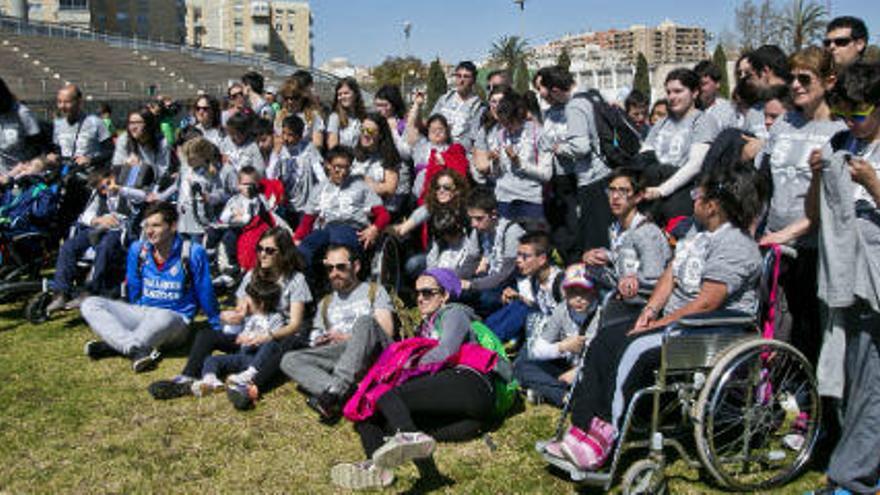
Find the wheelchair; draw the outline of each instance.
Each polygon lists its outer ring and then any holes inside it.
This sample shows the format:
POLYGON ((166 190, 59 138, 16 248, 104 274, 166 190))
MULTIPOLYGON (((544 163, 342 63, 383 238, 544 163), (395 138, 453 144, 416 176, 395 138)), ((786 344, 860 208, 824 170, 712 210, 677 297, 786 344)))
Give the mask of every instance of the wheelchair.
MULTIPOLYGON (((607 492, 619 476, 624 494, 660 494, 668 492, 666 472, 672 453, 690 466, 708 473, 720 488, 736 491, 763 491, 782 485, 796 477, 809 461, 818 436, 821 419, 820 401, 813 369, 804 356, 788 343, 762 337, 755 317, 741 313, 720 312, 686 318, 663 331, 660 366, 654 373, 654 383, 635 392, 624 411, 616 445, 607 465, 600 471, 582 471, 563 459, 547 454, 544 449, 548 442, 537 442, 536 449, 551 466, 566 473, 573 482, 603 487, 607 492), (622 472, 625 460, 638 458, 622 472), (650 412, 646 419, 644 413, 646 406, 650 412)), ((772 269, 782 255, 797 256, 790 248, 766 252, 761 285, 774 283, 772 269)), ((561 438, 570 396, 556 431, 556 439, 561 438)))

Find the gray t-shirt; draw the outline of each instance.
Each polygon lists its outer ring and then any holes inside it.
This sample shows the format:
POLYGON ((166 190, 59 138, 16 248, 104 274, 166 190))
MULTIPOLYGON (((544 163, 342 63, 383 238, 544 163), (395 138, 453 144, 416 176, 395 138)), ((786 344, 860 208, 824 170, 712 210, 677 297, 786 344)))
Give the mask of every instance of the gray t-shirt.
POLYGON ((555 173, 559 175, 577 174, 578 186, 587 186, 609 175, 610 170, 599 155, 599 139, 596 127, 593 106, 587 98, 574 96, 564 105, 553 105, 544 112, 543 134, 539 144, 539 153, 553 155, 547 160, 553 163, 555 173))
POLYGON ((497 201, 502 202, 522 201, 539 204, 543 204, 543 178, 539 173, 538 143, 541 137, 541 131, 540 126, 531 121, 527 121, 518 133, 513 134, 508 132, 500 126, 496 126, 489 141, 498 153, 498 174, 495 180, 495 194, 497 201), (513 147, 519 160, 516 164, 510 159, 505 151, 507 146, 513 147))
POLYGON ((705 113, 714 117, 719 124, 721 129, 724 129, 738 127, 739 121, 736 109, 732 103, 728 100, 723 98, 716 98, 716 99, 712 106, 705 110, 705 113))
POLYGON ((227 158, 227 162, 238 172, 245 166, 252 166, 262 175, 265 173, 266 165, 259 147, 255 141, 248 141, 240 146, 235 144, 229 136, 225 136, 221 142, 220 150, 221 154, 227 158))
POLYGON ((662 274, 671 256, 671 251, 667 239, 658 226, 637 212, 628 229, 623 230, 619 222, 615 221, 609 228, 610 248, 609 257, 617 279, 632 275, 636 275, 641 288, 649 289, 653 287, 662 274))
POLYGON ((305 213, 317 216, 317 227, 320 228, 331 223, 341 223, 350 225, 358 229, 366 228, 370 223, 370 217, 371 209, 377 206, 381 206, 382 202, 378 195, 359 176, 350 176, 339 186, 327 180, 319 184, 310 197, 305 208, 305 213))
POLYGON ((157 178, 162 177, 168 169, 170 165, 170 148, 163 137, 160 140, 156 150, 150 150, 143 146, 139 146, 133 147, 133 151, 129 153, 129 137, 128 133, 123 133, 116 141, 113 155, 111 165, 122 165, 126 164, 130 154, 135 154, 143 165, 152 167, 157 178))
POLYGON ((652 127, 645 142, 645 147, 654 150, 659 163, 679 168, 688 162, 691 145, 698 143, 711 143, 722 129, 715 118, 698 110, 693 110, 679 120, 670 115, 663 119, 652 127))
POLYGON ((426 264, 426 269, 441 268, 452 269, 462 279, 468 279, 472 277, 480 261, 480 250, 475 237, 471 236, 462 236, 458 242, 448 243, 442 240, 432 239, 430 248, 427 255, 426 264))
POLYGON ((26 138, 38 135, 40 130, 38 121, 31 111, 24 105, 20 103, 15 103, 11 111, 0 115, 0 171, 7 171, 26 158, 26 138))
POLYGON ((800 112, 789 112, 774 123, 770 130, 769 137, 759 159, 768 154, 773 184, 773 191, 768 212, 767 227, 770 231, 778 231, 805 216, 804 199, 811 180, 811 172, 808 160, 812 150, 823 146, 836 133, 847 128, 841 121, 808 121, 800 112))
MULTIPOLYGON (((286 323, 290 315, 290 307, 295 303, 302 303, 306 304, 312 301, 313 297, 303 274, 296 272, 290 278, 284 277, 278 281, 282 289, 278 308, 278 312, 284 317, 286 323)), ((246 287, 251 282, 253 271, 249 271, 244 276, 236 292, 236 299, 241 300, 246 297, 246 287)))
POLYGON ((456 90, 452 90, 439 98, 431 111, 430 115, 439 114, 443 115, 449 124, 451 137, 454 142, 462 144, 468 150, 472 149, 474 140, 484 108, 483 102, 477 94, 473 94, 466 99, 462 99, 456 90))
POLYGON ((322 159, 319 152, 312 144, 310 140, 304 138, 296 145, 291 146, 283 145, 277 152, 273 152, 270 158, 270 163, 266 171, 266 178, 280 180, 284 185, 286 194, 290 199, 290 203, 297 212, 304 208, 313 189, 324 176, 322 159))
POLYGON ((81 115, 77 121, 71 123, 64 117, 54 120, 53 142, 59 146, 62 157, 86 156, 92 158, 98 155, 100 151, 100 144, 112 137, 101 119, 94 115, 81 115))
POLYGON ((713 232, 703 231, 687 237, 678 241, 672 263, 672 271, 674 279, 673 291, 664 309, 667 314, 672 313, 695 299, 699 293, 703 282, 709 280, 725 284, 727 291, 726 299, 719 309, 732 310, 754 314, 758 308, 757 285, 761 272, 762 259, 756 242, 742 231, 728 223, 721 226, 713 232))
POLYGON ((315 328, 317 335, 330 330, 341 333, 350 334, 356 319, 362 316, 372 316, 375 310, 394 310, 391 299, 386 290, 380 285, 375 286, 375 294, 372 305, 369 297, 370 289, 370 283, 362 282, 347 294, 341 294, 337 292, 333 292, 330 297, 326 312, 327 321, 324 321, 323 301, 319 303, 318 312, 315 317, 315 328))
POLYGON ((339 116, 335 111, 329 117, 326 130, 328 134, 338 134, 339 138, 339 145, 351 148, 356 147, 359 141, 361 128, 361 121, 353 116, 348 116, 348 125, 342 128, 339 116))
POLYGON ((210 142, 219 148, 225 135, 221 127, 216 127, 206 128, 201 124, 196 124, 194 127, 202 133, 202 137, 210 142))
POLYGON ((758 138, 764 140, 768 138, 769 134, 765 124, 763 105, 757 105, 747 109, 745 113, 737 113, 737 123, 736 127, 744 131, 752 132, 758 138))

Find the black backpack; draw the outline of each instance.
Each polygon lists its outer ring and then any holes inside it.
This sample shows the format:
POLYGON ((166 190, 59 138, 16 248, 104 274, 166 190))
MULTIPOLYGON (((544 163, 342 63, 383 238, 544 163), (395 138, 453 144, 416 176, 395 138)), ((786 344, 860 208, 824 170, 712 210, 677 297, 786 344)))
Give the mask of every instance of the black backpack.
POLYGON ((600 151, 607 165, 612 169, 624 166, 630 166, 633 160, 639 153, 641 146, 641 138, 637 130, 632 126, 623 110, 606 102, 599 91, 594 88, 574 95, 575 98, 585 98, 592 104, 596 129, 599 139, 600 151))

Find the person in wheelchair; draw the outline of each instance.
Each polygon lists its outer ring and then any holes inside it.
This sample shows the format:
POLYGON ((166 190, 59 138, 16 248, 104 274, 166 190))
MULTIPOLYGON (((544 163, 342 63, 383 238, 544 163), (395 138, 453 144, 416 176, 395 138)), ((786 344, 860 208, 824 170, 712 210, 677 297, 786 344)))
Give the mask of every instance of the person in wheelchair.
POLYGON ((352 249, 359 256, 364 249, 369 249, 375 245, 381 233, 389 223, 390 216, 379 197, 361 177, 350 174, 354 156, 348 147, 337 147, 327 153, 326 162, 328 180, 320 184, 309 199, 302 218, 294 234, 294 240, 309 267, 312 267, 313 258, 320 250, 330 244, 344 245, 352 249))
POLYGON ((618 168, 611 173, 607 190, 609 206, 615 220, 609 228, 610 249, 596 248, 583 252, 583 261, 586 266, 603 276, 597 276, 599 283, 609 288, 616 288, 619 297, 611 302, 605 312, 606 318, 628 317, 635 321, 645 299, 639 297, 639 293, 646 293, 651 291, 664 271, 671 256, 669 242, 661 229, 636 209, 644 194, 644 186, 636 169, 618 168))
POLYGON ((51 285, 55 296, 45 310, 49 315, 62 309, 71 310, 79 307, 82 301, 91 295, 118 296, 119 285, 123 277, 120 267, 124 258, 125 243, 139 214, 139 195, 131 196, 127 194, 128 186, 117 183, 117 178, 126 179, 128 165, 119 170, 121 175, 108 167, 93 173, 90 181, 94 191, 84 211, 79 217, 72 237, 63 243, 56 262, 54 278, 51 285), (95 256, 89 281, 76 298, 71 299, 78 270, 77 263, 90 247, 95 249, 95 256))
POLYGON ((761 275, 762 259, 757 245, 747 230, 762 208, 762 200, 754 186, 756 173, 750 164, 742 164, 735 169, 713 171, 702 179, 692 193, 695 217, 702 229, 678 243, 673 261, 662 275, 634 327, 608 326, 601 328, 585 355, 581 372, 584 377, 573 390, 572 424, 561 440, 548 443, 545 451, 549 455, 565 459, 579 469, 589 471, 600 469, 613 449, 625 406, 632 394, 650 378, 659 363, 663 330, 687 316, 719 311, 742 313, 756 313, 758 300, 757 285, 761 275))

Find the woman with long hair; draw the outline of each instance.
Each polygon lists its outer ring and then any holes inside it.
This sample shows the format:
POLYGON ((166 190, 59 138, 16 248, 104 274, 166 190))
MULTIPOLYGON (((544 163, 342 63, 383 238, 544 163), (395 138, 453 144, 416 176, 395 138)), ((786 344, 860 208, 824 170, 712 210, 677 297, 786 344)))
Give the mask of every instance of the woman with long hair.
POLYGON ((170 146, 165 140, 159 128, 159 122, 156 116, 146 108, 142 108, 129 113, 126 128, 126 132, 117 139, 111 165, 118 166, 126 165, 131 166, 139 165, 152 168, 155 179, 161 177, 169 170, 171 162, 170 146))
POLYGON ((279 91, 282 108, 276 115, 275 124, 276 135, 280 135, 285 118, 292 115, 298 116, 305 125, 302 137, 311 141, 314 146, 319 149, 323 148, 325 125, 319 106, 312 96, 311 90, 307 87, 303 87, 297 78, 291 77, 286 80, 279 91))
POLYGON ((406 144, 407 122, 407 108, 402 96, 398 87, 393 85, 386 85, 379 88, 374 97, 374 106, 376 110, 387 122, 396 146, 400 155, 403 160, 409 160, 411 156, 410 148, 406 144))
POLYGON ((402 161, 386 119, 378 113, 370 113, 361 121, 361 131, 358 144, 354 151, 355 158, 351 174, 363 176, 366 182, 377 195, 381 198, 387 210, 393 214, 399 211, 408 190, 407 180, 401 184, 401 180, 408 179, 409 174, 404 172, 405 165, 402 161))
POLYGON ((327 148, 332 149, 339 145, 353 148, 357 145, 360 134, 361 122, 366 116, 366 112, 361 91, 357 82, 354 78, 348 77, 339 81, 335 88, 331 114, 328 119, 327 128, 327 148))
POLYGON ((214 145, 219 147, 224 134, 221 124, 222 114, 219 101, 211 95, 204 94, 197 97, 193 105, 192 109, 195 120, 194 127, 199 130, 204 138, 210 141, 214 145))
POLYGON ((280 227, 273 227, 264 232, 256 246, 258 262, 256 267, 245 275, 236 293, 237 303, 235 308, 221 313, 221 320, 226 324, 222 333, 206 327, 197 333, 186 364, 181 373, 170 380, 157 381, 150 385, 149 391, 154 398, 160 400, 175 398, 193 394, 193 384, 202 377, 202 371, 205 360, 215 350, 234 352, 244 345, 261 346, 255 364, 246 370, 227 378, 227 394, 237 409, 246 409, 252 407, 261 390, 265 388, 278 369, 281 357, 287 351, 308 345, 307 338, 302 338, 299 333, 305 313, 305 305, 313 300, 303 273, 304 265, 298 251, 293 244, 290 232, 280 227), (246 288, 252 279, 258 279, 277 282, 282 288, 279 310, 286 318, 286 325, 259 341, 240 339, 238 333, 248 314, 246 288))
POLYGON ((41 147, 39 143, 40 129, 38 121, 31 111, 23 104, 19 102, 9 89, 4 80, 0 77, 0 175, 5 175, 18 165, 35 157, 40 153, 41 147))

